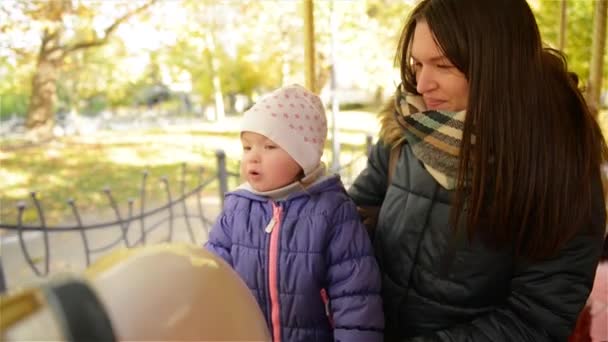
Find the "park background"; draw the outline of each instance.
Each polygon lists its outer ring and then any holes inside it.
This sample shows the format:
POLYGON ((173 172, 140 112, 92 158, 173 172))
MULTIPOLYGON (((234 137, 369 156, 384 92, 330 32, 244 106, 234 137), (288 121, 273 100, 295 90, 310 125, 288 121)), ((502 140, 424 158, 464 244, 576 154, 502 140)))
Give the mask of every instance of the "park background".
MULTIPOLYGON (((74 210, 68 203, 76 203, 85 221, 102 221, 115 211, 106 193, 109 188, 118 208, 125 209, 141 196, 142 174, 150 180, 146 189, 149 206, 166 202, 166 184, 158 180, 165 179, 176 188, 192 189, 200 182, 198 167, 207 175, 218 174, 218 150, 225 153, 227 170, 237 170, 239 158, 238 119, 264 93, 285 84, 300 83, 316 90, 326 102, 330 129, 324 160, 336 170, 365 154, 367 138, 375 136, 379 129, 376 113, 398 83, 399 74, 393 59, 403 21, 415 1, 379 0, 258 1, 162 0, 69 0, 35 1, 5 0, 0 3, 0 235, 11 235, 2 226, 38 225, 46 228, 74 221, 74 210), (307 54, 306 43, 312 40, 312 71, 307 54), (312 19, 314 23, 312 38, 306 36, 312 19), (37 203, 43 208, 44 223, 41 219, 37 203)), ((584 88, 600 83, 593 101, 602 128, 608 135, 608 67, 592 69, 597 62, 598 40, 605 46, 606 0, 530 0, 546 44, 565 51, 570 68, 578 74, 584 88), (598 13, 603 13, 603 30, 594 29, 598 13)), ((220 182, 212 182, 202 190, 206 198, 219 197, 220 182)), ((232 189, 240 180, 232 176, 226 185, 232 189)), ((606 66, 608 55, 603 48, 599 58, 606 66)), ((0 258, 6 259, 0 244, 0 258)))

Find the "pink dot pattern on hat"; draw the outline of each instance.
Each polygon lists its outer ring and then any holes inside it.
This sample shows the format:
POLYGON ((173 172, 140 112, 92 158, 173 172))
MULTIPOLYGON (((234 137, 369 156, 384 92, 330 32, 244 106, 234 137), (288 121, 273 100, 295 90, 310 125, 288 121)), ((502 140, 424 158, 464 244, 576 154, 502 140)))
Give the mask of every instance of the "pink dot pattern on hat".
POLYGON ((242 131, 250 131, 265 135, 287 151, 303 168, 306 172, 308 168, 316 166, 320 161, 327 135, 327 124, 324 106, 318 96, 299 85, 295 84, 282 87, 264 96, 250 109, 244 115, 242 131))
MULTIPOLYGON (((314 145, 321 150, 325 142, 327 131, 327 126, 325 114, 323 106, 319 98, 314 94, 299 85, 291 85, 286 87, 280 88, 274 92, 262 98, 251 110, 258 115, 258 119, 264 120, 263 116, 269 114, 271 119, 285 121, 278 126, 286 125, 289 129, 291 138, 296 139, 301 139, 302 143, 314 145)), ((268 125, 274 125, 270 121, 268 125)))

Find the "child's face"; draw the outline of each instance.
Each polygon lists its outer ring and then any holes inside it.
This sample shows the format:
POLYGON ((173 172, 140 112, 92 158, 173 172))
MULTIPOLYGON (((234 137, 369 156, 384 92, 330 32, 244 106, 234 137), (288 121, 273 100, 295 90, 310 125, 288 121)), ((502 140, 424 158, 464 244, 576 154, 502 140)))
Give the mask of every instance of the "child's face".
POLYGON ((271 140, 264 136, 256 133, 248 132, 241 133, 241 141, 243 148, 243 158, 241 162, 241 174, 256 191, 264 192, 280 188, 296 181, 302 170, 300 166, 290 155, 271 140))

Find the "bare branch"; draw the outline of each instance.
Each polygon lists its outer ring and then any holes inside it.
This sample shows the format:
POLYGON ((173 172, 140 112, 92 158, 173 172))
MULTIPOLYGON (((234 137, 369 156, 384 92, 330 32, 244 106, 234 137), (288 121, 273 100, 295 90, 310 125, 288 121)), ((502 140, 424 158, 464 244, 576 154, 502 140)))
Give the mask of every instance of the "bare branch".
POLYGON ((66 55, 77 50, 82 49, 98 46, 105 44, 109 39, 112 34, 122 23, 126 21, 131 17, 135 15, 144 11, 156 2, 158 0, 150 0, 150 1, 132 11, 126 13, 115 21, 109 26, 104 30, 104 37, 88 41, 79 42, 71 46, 65 47, 63 55, 66 55))
POLYGON ((35 54, 31 51, 29 51, 26 49, 14 47, 10 47, 9 49, 16 55, 22 58, 28 58, 33 56, 35 54))
POLYGON ((58 37, 58 30, 55 30, 51 33, 49 33, 49 29, 45 27, 43 34, 43 36, 41 42, 41 48, 45 50, 49 50, 47 48, 47 44, 53 40, 56 40, 58 37))

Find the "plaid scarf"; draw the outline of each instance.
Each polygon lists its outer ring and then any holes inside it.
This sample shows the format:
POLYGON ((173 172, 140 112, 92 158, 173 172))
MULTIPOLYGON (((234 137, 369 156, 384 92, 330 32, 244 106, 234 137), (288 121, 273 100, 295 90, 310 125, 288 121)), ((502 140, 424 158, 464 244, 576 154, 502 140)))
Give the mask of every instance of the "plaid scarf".
POLYGON ((410 145, 415 156, 421 161, 432 176, 446 189, 451 190, 455 188, 458 174, 459 160, 459 154, 464 126, 464 122, 466 111, 454 112, 427 110, 421 97, 406 93, 401 86, 397 88, 395 96, 395 118, 404 129, 404 137, 410 145))

